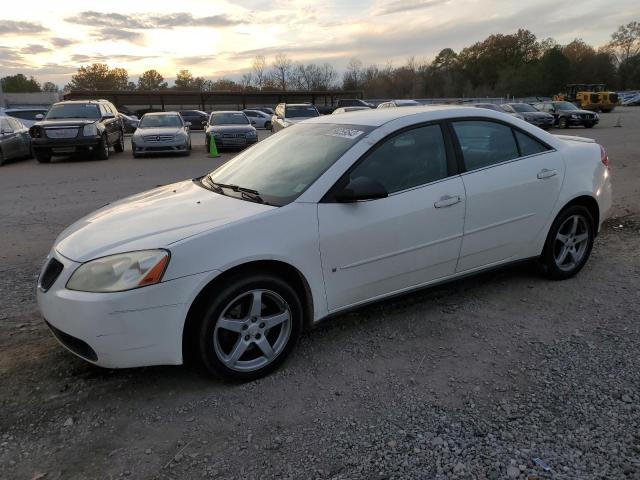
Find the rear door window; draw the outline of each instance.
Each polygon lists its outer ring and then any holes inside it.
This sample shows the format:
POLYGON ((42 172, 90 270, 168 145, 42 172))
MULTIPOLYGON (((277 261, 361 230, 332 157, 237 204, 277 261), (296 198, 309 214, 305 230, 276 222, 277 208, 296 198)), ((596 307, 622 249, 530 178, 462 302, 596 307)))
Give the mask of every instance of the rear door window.
POLYGON ((515 129, 515 134, 519 147, 521 156, 527 156, 548 151, 549 149, 547 146, 537 140, 526 134, 515 129))
POLYGON ((518 147, 511 128, 501 123, 479 120, 453 121, 453 127, 461 148, 466 169, 470 171, 490 166, 514 159, 519 157, 518 147))

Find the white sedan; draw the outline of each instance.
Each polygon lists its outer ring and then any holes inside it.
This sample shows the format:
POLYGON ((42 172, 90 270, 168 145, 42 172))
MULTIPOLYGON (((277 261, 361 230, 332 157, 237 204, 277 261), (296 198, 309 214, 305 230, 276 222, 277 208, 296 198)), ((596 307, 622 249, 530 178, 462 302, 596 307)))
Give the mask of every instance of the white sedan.
POLYGON ((465 107, 411 107, 362 111, 315 118, 293 126, 253 146, 208 175, 147 191, 104 207, 67 228, 55 242, 38 281, 38 304, 55 337, 69 350, 92 363, 107 367, 130 367, 163 364, 181 364, 188 354, 200 359, 211 372, 227 378, 250 380, 272 371, 291 351, 303 328, 347 309, 524 259, 536 259, 551 279, 566 279, 576 274, 588 260, 595 237, 612 203, 608 159, 603 148, 590 139, 552 135, 504 113, 465 107))

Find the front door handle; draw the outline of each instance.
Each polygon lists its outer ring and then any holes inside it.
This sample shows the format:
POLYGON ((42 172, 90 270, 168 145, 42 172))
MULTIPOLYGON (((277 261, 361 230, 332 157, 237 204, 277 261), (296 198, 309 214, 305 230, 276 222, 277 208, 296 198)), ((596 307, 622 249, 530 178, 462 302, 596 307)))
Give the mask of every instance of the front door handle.
POLYGON ((539 173, 538 171, 537 178, 539 179, 543 179, 550 178, 558 174, 556 170, 542 169, 539 173))
POLYGON ((461 197, 456 195, 457 196, 444 195, 440 200, 435 202, 434 205, 435 208, 442 208, 454 205, 461 202, 461 197))

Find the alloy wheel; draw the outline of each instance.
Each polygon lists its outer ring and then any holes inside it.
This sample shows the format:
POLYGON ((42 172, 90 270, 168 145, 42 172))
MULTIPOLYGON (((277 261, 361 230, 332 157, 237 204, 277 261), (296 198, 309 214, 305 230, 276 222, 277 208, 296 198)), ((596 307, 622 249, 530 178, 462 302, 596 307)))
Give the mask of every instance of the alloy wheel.
POLYGON ((581 215, 576 214, 568 217, 562 224, 558 230, 553 247, 554 259, 557 267, 563 271, 570 271, 576 268, 582 261, 588 248, 590 231, 586 219, 581 215))
POLYGON ((254 289, 241 294, 228 303, 217 320, 213 334, 213 344, 215 353, 218 359, 229 369, 241 372, 251 372, 262 368, 274 361, 285 348, 291 334, 292 322, 292 316, 291 309, 285 300, 274 291, 263 289, 254 289))

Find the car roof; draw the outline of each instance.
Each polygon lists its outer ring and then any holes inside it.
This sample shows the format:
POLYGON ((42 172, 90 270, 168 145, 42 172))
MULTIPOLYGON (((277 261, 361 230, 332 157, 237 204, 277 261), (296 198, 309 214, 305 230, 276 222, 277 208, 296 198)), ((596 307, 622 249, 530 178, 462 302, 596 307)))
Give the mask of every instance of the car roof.
POLYGON ((350 124, 363 125, 376 127, 397 119, 413 115, 420 115, 424 117, 421 121, 437 120, 450 117, 465 116, 484 116, 496 118, 498 114, 502 119, 505 114, 491 110, 472 107, 466 107, 442 105, 440 106, 415 106, 400 108, 372 109, 353 111, 334 116, 328 115, 312 118, 304 121, 307 123, 317 123, 350 124))
POLYGON ((4 108, 0 110, 3 112, 17 112, 24 111, 41 110, 46 111, 49 109, 45 107, 19 107, 17 108, 4 108))
POLYGON ((211 113, 214 114, 228 114, 232 113, 237 114, 242 114, 245 112, 236 110, 234 111, 215 111, 211 113))
POLYGON ((307 107, 311 106, 315 107, 316 106, 310 103, 284 103, 285 106, 302 106, 307 107))

